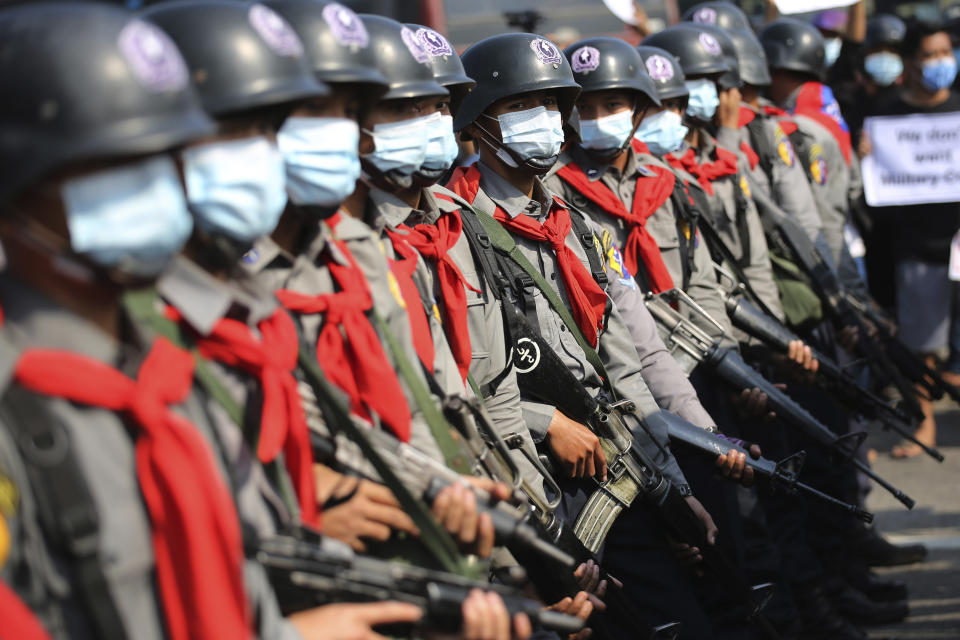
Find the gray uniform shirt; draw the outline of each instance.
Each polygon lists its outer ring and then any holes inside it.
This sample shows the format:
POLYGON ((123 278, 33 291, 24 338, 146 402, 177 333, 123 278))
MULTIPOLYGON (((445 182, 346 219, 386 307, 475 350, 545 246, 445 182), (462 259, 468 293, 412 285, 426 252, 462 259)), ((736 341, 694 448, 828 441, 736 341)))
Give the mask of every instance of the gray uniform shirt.
MULTIPOLYGON (((87 482, 100 521, 99 552, 108 586, 129 638, 163 639, 162 609, 157 588, 149 517, 135 473, 134 441, 124 421, 113 411, 78 405, 53 397, 44 399, 51 412, 61 420, 69 434, 71 449, 87 482)), ((37 515, 37 503, 8 425, 0 423, 0 471, 18 488, 20 511, 7 521, 11 531, 12 553, 1 575, 40 616, 42 622, 56 638, 90 638, 85 614, 66 560, 56 549, 46 546, 37 515)), ((133 374, 146 349, 118 343, 103 331, 5 274, 0 279, 5 318, 2 333, 2 380, 8 385, 19 352, 31 348, 59 348, 86 355, 133 374)), ((274 594, 261 567, 251 560, 244 563, 245 586, 260 638, 299 638, 298 632, 281 618, 274 594)), ((194 391, 184 403, 172 408, 189 419, 210 443, 213 452, 223 451, 224 438, 231 435, 207 419, 204 395, 194 391)), ((217 456, 222 473, 228 474, 227 462, 217 456)), ((241 518, 246 518, 246 509, 240 509, 241 518)))
MULTIPOLYGON (((638 354, 634 338, 610 290, 616 288, 617 275, 611 273, 606 312, 607 324, 599 334, 598 351, 614 388, 623 396, 633 401, 641 415, 648 415, 661 409, 643 375, 644 365, 638 354)), ((575 376, 595 395, 604 392, 604 382, 587 360, 576 340, 539 290, 533 287, 533 297, 541 335, 575 376)), ((473 203, 478 210, 491 213, 499 206, 511 217, 524 214, 541 221, 545 219, 551 206, 561 206, 538 180, 537 187, 539 199, 532 200, 482 163, 477 163, 481 176, 480 189, 473 203)), ((561 299, 570 306, 558 269, 556 255, 547 245, 514 235, 518 248, 532 264, 538 266, 546 281, 554 283, 561 299)), ((678 381, 689 384, 659 339, 654 322, 637 294, 638 303, 630 312, 646 315, 645 338, 651 344, 659 343, 659 349, 653 349, 651 355, 660 363, 671 362, 676 369, 678 381)), ((526 423, 534 434, 545 435, 555 410, 554 406, 525 400, 523 404, 526 423)), ((666 475, 679 484, 687 484, 672 454, 664 456, 650 447, 646 447, 663 467, 666 475)), ((572 228, 566 241, 586 269, 590 269, 588 256, 572 228)), ((668 452, 669 441, 666 433, 653 433, 660 445, 668 452)), ((637 292, 636 286, 631 278, 618 286, 637 292)))
MULTIPOLYGON (((331 293, 338 289, 328 269, 324 267, 324 261, 329 259, 345 266, 350 263, 334 243, 330 242, 332 234, 327 224, 321 224, 307 249, 296 257, 290 255, 268 237, 259 238, 253 249, 256 253, 243 261, 243 267, 249 276, 274 290, 283 288, 307 295, 331 293)), ((374 308, 384 320, 407 360, 415 365, 418 358, 410 337, 409 321, 395 282, 376 240, 367 226, 358 220, 342 215, 336 227, 336 237, 350 244, 350 252, 364 273, 371 293, 374 308)), ((400 378, 412 416, 410 443, 439 461, 444 459, 409 388, 400 378)), ((295 314, 308 343, 315 344, 324 323, 324 314, 295 314)), ((383 346, 388 360, 397 368, 390 350, 383 346)), ((414 365, 414 374, 423 377, 420 369, 414 365)))
MULTIPOLYGON (((628 210, 632 207, 638 182, 656 175, 649 167, 669 168, 666 164, 650 154, 638 154, 632 149, 627 150, 628 158, 623 175, 614 167, 597 163, 577 148, 572 151, 565 151, 544 182, 548 188, 561 195, 563 199, 590 216, 603 230, 601 241, 608 268, 622 273, 625 268, 615 248, 622 252, 626 245, 630 229, 623 220, 610 215, 555 173, 559 168, 572 161, 582 168, 590 181, 600 181, 623 201, 628 210)), ((693 259, 686 290, 692 299, 723 327, 726 334, 730 335, 730 327, 723 301, 717 290, 717 282, 709 249, 698 233, 693 245, 693 259)), ((689 244, 689 236, 681 237, 682 222, 678 228, 678 219, 672 199, 668 198, 647 220, 645 228, 656 241, 663 261, 676 287, 682 287, 684 275, 683 255, 680 243, 689 244)), ((702 319, 698 314, 691 314, 690 319, 713 336, 717 335, 716 327, 702 319)))
MULTIPOLYGON (((844 235, 844 227, 848 220, 851 200, 858 198, 862 189, 858 162, 855 154, 851 152, 851 163, 847 163, 839 144, 830 132, 816 120, 800 114, 794 114, 794 118, 806 143, 797 149, 800 159, 809 168, 810 182, 823 225, 824 236, 829 253, 827 257, 845 286, 853 290, 864 292, 866 288, 846 245, 844 235)), ((799 89, 787 100, 785 108, 790 111, 795 105, 799 89)))
MULTIPOLYGON (((744 261, 743 271, 756 293, 781 321, 784 317, 774 279, 764 232, 745 175, 739 170, 737 174, 726 176, 712 181, 714 196, 708 196, 709 211, 700 212, 708 218, 736 259, 744 261), (749 253, 745 255, 747 242, 741 238, 737 202, 741 196, 746 205, 744 210, 746 234, 749 239, 749 253)), ((697 154, 699 162, 712 162, 717 144, 704 130, 700 131, 702 143, 697 154)))

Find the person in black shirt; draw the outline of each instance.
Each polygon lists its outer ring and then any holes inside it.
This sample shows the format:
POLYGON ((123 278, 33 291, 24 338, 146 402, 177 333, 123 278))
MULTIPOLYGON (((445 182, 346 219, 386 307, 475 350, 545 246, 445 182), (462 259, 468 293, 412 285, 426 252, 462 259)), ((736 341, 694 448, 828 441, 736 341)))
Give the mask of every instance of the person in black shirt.
MULTIPOLYGON (((901 339, 909 346, 925 356, 931 366, 935 365, 935 355, 947 352, 951 323, 952 286, 948 276, 951 240, 960 228, 960 202, 878 208, 873 210, 876 224, 886 227, 895 239, 893 250, 896 273, 896 304, 901 339)), ((960 95, 950 88, 956 78, 957 66, 949 36, 941 24, 918 21, 908 28, 901 50, 904 67, 904 88, 868 115, 878 116, 960 112, 960 95)), ((925 416, 916 434, 918 439, 930 445, 935 445, 936 430, 931 401, 922 400, 925 416)), ((894 457, 905 458, 920 454, 920 448, 907 443, 893 450, 894 457)), ((863 134, 859 147, 860 155, 868 155, 872 149, 871 141, 863 134)))

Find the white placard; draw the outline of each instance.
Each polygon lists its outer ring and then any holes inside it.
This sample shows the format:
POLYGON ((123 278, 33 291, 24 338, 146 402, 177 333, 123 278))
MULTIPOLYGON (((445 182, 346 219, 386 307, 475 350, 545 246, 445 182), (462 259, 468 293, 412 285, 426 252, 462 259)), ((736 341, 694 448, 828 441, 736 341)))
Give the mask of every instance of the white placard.
POLYGON ((881 206, 960 202, 960 112, 940 114, 922 114, 903 116, 870 117, 865 120, 864 129, 872 145, 872 153, 863 159, 862 166, 866 202, 872 206, 881 206))
POLYGON ((636 8, 634 0, 602 0, 607 8, 618 18, 627 24, 636 25, 635 12, 636 8))
POLYGON ((817 11, 834 8, 847 7, 857 3, 860 0, 775 0, 775 3, 780 13, 785 15, 817 11))

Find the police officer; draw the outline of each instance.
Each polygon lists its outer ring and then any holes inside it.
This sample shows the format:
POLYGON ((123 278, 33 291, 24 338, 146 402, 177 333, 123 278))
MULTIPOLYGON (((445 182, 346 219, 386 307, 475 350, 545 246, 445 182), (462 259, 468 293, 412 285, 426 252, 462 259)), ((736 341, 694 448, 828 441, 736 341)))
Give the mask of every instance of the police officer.
MULTIPOLYGON (((595 38, 576 43, 567 49, 576 80, 583 90, 576 103, 580 119, 580 142, 567 147, 544 182, 570 203, 589 214, 604 230, 602 241, 611 269, 632 272, 643 290, 657 293, 677 287, 686 291, 712 316, 729 326, 708 250, 699 240, 692 222, 677 213, 674 204, 675 176, 668 166, 632 142, 635 131, 662 108, 656 89, 637 51, 617 38, 595 38)), ((717 332, 715 327, 702 321, 706 331, 717 332)))
POLYGON ((862 188, 856 156, 853 152, 849 130, 830 88, 819 81, 825 71, 823 38, 814 26, 796 20, 784 18, 767 25, 758 35, 766 53, 772 79, 768 94, 775 104, 793 115, 801 135, 795 137, 794 147, 809 176, 816 200, 829 253, 826 257, 834 265, 844 285, 853 290, 863 291, 863 283, 844 243, 844 225, 847 221, 851 199, 857 198, 862 188), (796 45, 784 46, 788 40, 796 45))
MULTIPOLYGON (((261 569, 244 559, 239 522, 219 452, 222 433, 205 417, 202 394, 192 389, 193 359, 166 339, 144 342, 130 328, 120 302, 125 289, 150 284, 189 237, 191 221, 176 165, 168 151, 216 131, 189 89, 189 72, 172 41, 157 27, 103 4, 47 4, 5 9, 0 18, 4 41, 32 61, 28 67, 12 57, 0 66, 0 83, 15 100, 5 102, 0 120, 10 144, 4 146, 2 194, 6 211, 0 230, 9 261, 0 286, 6 319, 2 335, 8 371, 0 433, 0 470, 19 491, 19 512, 9 523, 15 551, 3 569, 4 576, 57 638, 111 637, 178 638, 221 636, 330 637, 323 627, 302 617, 284 622, 261 569)), ((416 619, 420 613, 403 606, 388 616, 398 621, 416 619)))
MULTIPOLYGON (((307 425, 296 390, 295 374, 296 330, 287 313, 277 305, 270 290, 242 289, 230 277, 236 263, 258 237, 272 231, 287 203, 283 158, 276 144, 277 113, 330 92, 309 73, 299 40, 287 22, 268 8, 209 2, 165 3, 146 11, 143 16, 160 26, 178 43, 189 68, 204 70, 196 87, 206 111, 218 120, 218 134, 191 145, 181 154, 189 207, 197 225, 185 252, 159 280, 157 290, 169 306, 167 313, 183 330, 186 338, 214 362, 223 387, 233 391, 211 410, 238 420, 234 432, 254 421, 246 413, 262 411, 261 433, 251 434, 262 464, 272 463, 282 451, 298 499, 292 507, 308 525, 318 526, 319 519, 307 425), (248 399, 248 392, 259 386, 264 398, 259 403, 248 399), (243 64, 230 52, 241 46, 246 52, 243 64), (279 374, 285 384, 265 384, 264 380, 279 374), (272 358, 271 352, 285 353, 285 358, 272 358)), ((144 321, 160 332, 172 329, 159 312, 144 306, 144 321)))
POLYGON ((690 95, 686 110, 686 120, 691 130, 688 136, 689 148, 684 152, 674 152, 666 157, 672 166, 692 173, 707 194, 703 223, 711 225, 728 250, 728 257, 737 263, 727 265, 728 269, 742 272, 760 299, 773 314, 782 320, 783 314, 773 277, 765 238, 746 177, 739 167, 735 152, 721 148, 707 130, 715 118, 719 125, 735 129, 739 114, 741 76, 733 67, 736 61, 732 43, 719 32, 706 32, 705 27, 680 24, 647 38, 642 44, 661 47, 674 55, 683 70, 690 95))
MULTIPOLYGON (((454 119, 455 128, 475 141, 481 151, 478 165, 456 170, 448 187, 480 211, 492 214, 513 236, 521 253, 533 264, 540 265, 543 277, 573 313, 568 327, 536 286, 517 288, 510 293, 523 301, 543 337, 592 393, 604 393, 606 382, 597 371, 601 366, 618 392, 636 402, 642 415, 658 408, 642 376, 640 362, 631 356, 635 341, 617 309, 590 273, 600 266, 599 256, 592 256, 594 227, 580 217, 576 224, 587 232, 575 233, 569 209, 538 179, 553 166, 561 150, 563 121, 570 115, 579 87, 574 83, 568 62, 553 44, 532 34, 508 34, 489 38, 472 46, 462 57, 467 74, 479 84, 465 99, 454 119), (597 344, 602 362, 591 364, 590 351, 580 345, 597 344), (602 317, 608 318, 602 327, 596 322, 602 317), (582 341, 573 334, 582 332, 582 341)), ((625 581, 625 590, 635 603, 655 619, 682 619, 693 637, 710 637, 709 623, 704 619, 666 550, 656 543, 642 505, 636 504, 615 523, 606 541, 604 562, 625 581), (635 566, 655 562, 658 570, 636 573, 635 566)), ((573 477, 606 477, 606 463, 591 433, 549 405, 524 398, 524 416, 533 433, 573 477)), ((659 451, 655 452, 673 482, 686 484, 673 458, 659 451)), ((571 518, 577 509, 575 487, 568 506, 571 518)), ((704 518, 709 518, 691 498, 687 498, 704 518)), ((651 340, 659 341, 651 322, 651 340)), ((713 522, 705 520, 712 538, 713 522)), ((642 306, 635 313, 646 313, 642 306)))

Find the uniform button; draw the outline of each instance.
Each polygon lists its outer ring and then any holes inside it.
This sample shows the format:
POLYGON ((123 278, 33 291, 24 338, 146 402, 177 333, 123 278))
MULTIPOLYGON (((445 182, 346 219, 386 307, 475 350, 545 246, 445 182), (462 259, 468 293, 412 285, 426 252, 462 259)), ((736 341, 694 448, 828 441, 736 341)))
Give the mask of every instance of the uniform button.
POLYGON ((551 273, 551 279, 556 280, 556 272, 552 272, 554 273, 551 273))
POLYGON ((561 332, 565 332, 567 330, 566 325, 562 324, 560 326, 560 330, 561 332))

